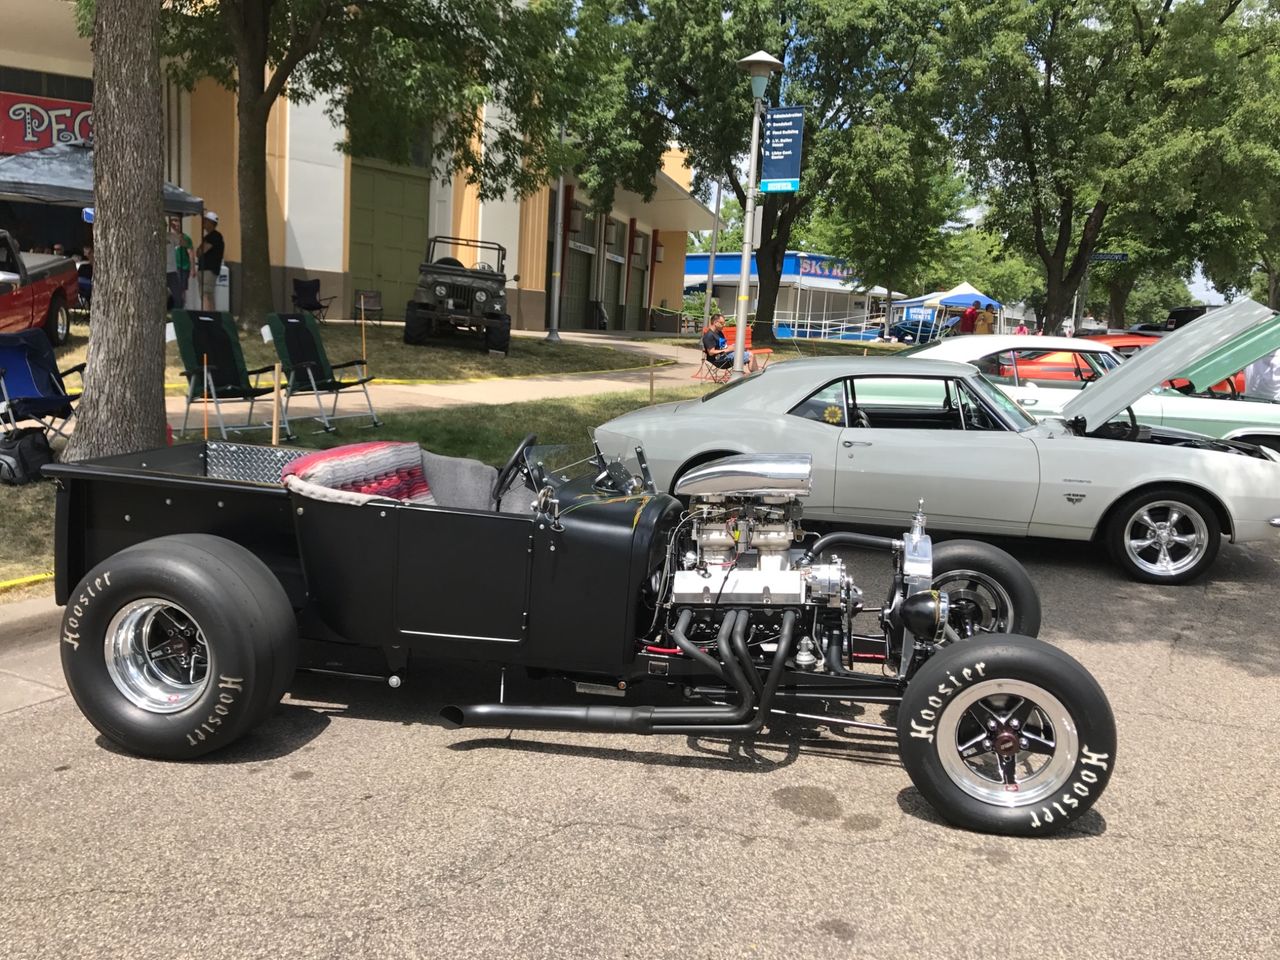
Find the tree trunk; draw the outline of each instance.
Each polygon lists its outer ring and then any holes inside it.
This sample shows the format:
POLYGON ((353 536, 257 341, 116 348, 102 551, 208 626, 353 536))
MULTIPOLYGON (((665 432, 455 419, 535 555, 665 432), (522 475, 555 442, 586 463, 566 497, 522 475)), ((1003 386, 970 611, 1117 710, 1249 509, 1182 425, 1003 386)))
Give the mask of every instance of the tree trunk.
POLYGON ((84 390, 64 459, 73 460, 131 452, 163 444, 165 416, 163 391, 165 291, 163 237, 162 93, 157 36, 161 6, 152 0, 97 0, 93 36, 95 123, 94 151, 95 241, 94 304, 84 390))
POLYGON ((1068 287, 1063 278, 1063 272, 1061 263, 1046 262, 1046 313, 1043 326, 1046 334, 1060 334, 1063 322, 1069 314, 1074 289, 1068 287))
POLYGON ((1126 325, 1126 313, 1127 301, 1135 285, 1135 277, 1121 277, 1112 281, 1108 286, 1108 313, 1110 326, 1122 328, 1126 325))
POLYGON ((776 236, 760 246, 756 253, 756 259, 758 283, 758 296, 755 317, 756 322, 772 328, 779 289, 787 238, 776 236))
POLYGON ((266 169, 267 111, 261 107, 264 67, 241 70, 237 112, 239 138, 237 163, 241 249, 241 278, 240 323, 247 329, 257 329, 274 309, 270 272, 266 169))

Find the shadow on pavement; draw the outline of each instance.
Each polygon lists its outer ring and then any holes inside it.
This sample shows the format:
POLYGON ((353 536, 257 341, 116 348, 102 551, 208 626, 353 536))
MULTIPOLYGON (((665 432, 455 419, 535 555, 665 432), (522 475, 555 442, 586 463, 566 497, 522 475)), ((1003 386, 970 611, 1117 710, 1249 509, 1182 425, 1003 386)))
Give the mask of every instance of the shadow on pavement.
MULTIPOLYGON (((1067 841, 1097 837, 1103 835, 1107 829, 1107 822, 1101 813, 1095 808, 1091 808, 1064 830, 1037 838, 1046 842, 1067 841)), ((923 797, 915 787, 909 786, 899 791, 896 798, 899 807, 906 815, 930 824, 950 828, 952 827, 923 797)))

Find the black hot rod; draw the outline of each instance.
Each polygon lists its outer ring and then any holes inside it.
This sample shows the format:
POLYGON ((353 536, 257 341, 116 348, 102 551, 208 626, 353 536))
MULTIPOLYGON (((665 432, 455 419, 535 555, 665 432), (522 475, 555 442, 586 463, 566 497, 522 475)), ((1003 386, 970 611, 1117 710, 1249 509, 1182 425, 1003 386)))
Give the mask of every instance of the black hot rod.
POLYGON ((798 717, 835 727, 884 726, 848 716, 851 703, 890 704, 904 765, 917 788, 944 817, 963 828, 1030 836, 1058 830, 1088 809, 1105 789, 1115 760, 1117 731, 1102 689, 1075 659, 1039 640, 1039 598, 1021 565, 997 548, 964 540, 932 545, 922 512, 899 540, 839 532, 812 539, 799 524, 811 474, 808 456, 737 456, 690 470, 673 496, 655 491, 640 449, 628 465, 597 454, 569 468, 551 469, 549 450, 528 437, 501 470, 395 443, 358 444, 320 453, 213 441, 47 468, 58 482, 56 593, 66 608, 60 641, 67 684, 84 714, 105 736, 140 756, 192 758, 226 745, 258 723, 284 695, 298 665, 342 671, 342 651, 377 654, 389 686, 400 687, 412 663, 489 662, 569 682, 559 705, 495 702, 445 707, 442 718, 451 725, 572 731, 750 736, 777 717, 798 717), (892 557, 892 586, 882 603, 863 597, 833 547, 880 547, 892 557))

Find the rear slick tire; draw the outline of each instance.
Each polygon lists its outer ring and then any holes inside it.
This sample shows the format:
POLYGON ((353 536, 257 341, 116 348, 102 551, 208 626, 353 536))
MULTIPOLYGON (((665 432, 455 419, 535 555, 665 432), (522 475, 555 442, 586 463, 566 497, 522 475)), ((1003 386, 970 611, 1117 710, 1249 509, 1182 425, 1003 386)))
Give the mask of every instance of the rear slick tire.
POLYGON ((1043 836, 1062 830, 1089 810, 1106 788, 1115 763, 1117 738, 1113 714, 1102 688, 1080 663, 1059 649, 1032 638, 987 636, 948 646, 931 657, 909 682, 898 711, 899 755, 915 787, 941 816, 956 826, 981 832, 1017 836, 1043 836))
POLYGON ((133 754, 164 760, 189 760, 228 745, 260 722, 274 708, 296 662, 296 621, 290 604, 278 581, 256 557, 235 543, 206 535, 177 535, 144 542, 109 557, 84 576, 68 600, 61 635, 62 665, 70 692, 84 715, 106 738, 133 754))

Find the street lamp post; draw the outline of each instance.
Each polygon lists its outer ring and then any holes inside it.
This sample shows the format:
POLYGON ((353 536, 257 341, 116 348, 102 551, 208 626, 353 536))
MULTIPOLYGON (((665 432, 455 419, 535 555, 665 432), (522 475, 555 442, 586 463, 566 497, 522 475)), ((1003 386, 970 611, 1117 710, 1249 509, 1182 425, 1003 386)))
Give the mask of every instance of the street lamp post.
MULTIPOLYGON (((558 344, 561 340, 559 330, 561 285, 561 274, 563 263, 564 226, 565 204, 565 177, 562 169, 558 179, 556 196, 555 229, 553 245, 551 278, 549 328, 546 341, 558 344)), ((565 137, 565 130, 562 126, 559 142, 563 145, 565 137)))
POLYGON ((742 377, 744 370, 745 339, 750 285, 750 272, 760 140, 760 121, 766 87, 770 76, 783 68, 783 63, 762 50, 737 61, 738 68, 749 74, 753 100, 753 117, 743 226, 744 232, 737 303, 733 368, 733 377, 742 377))

